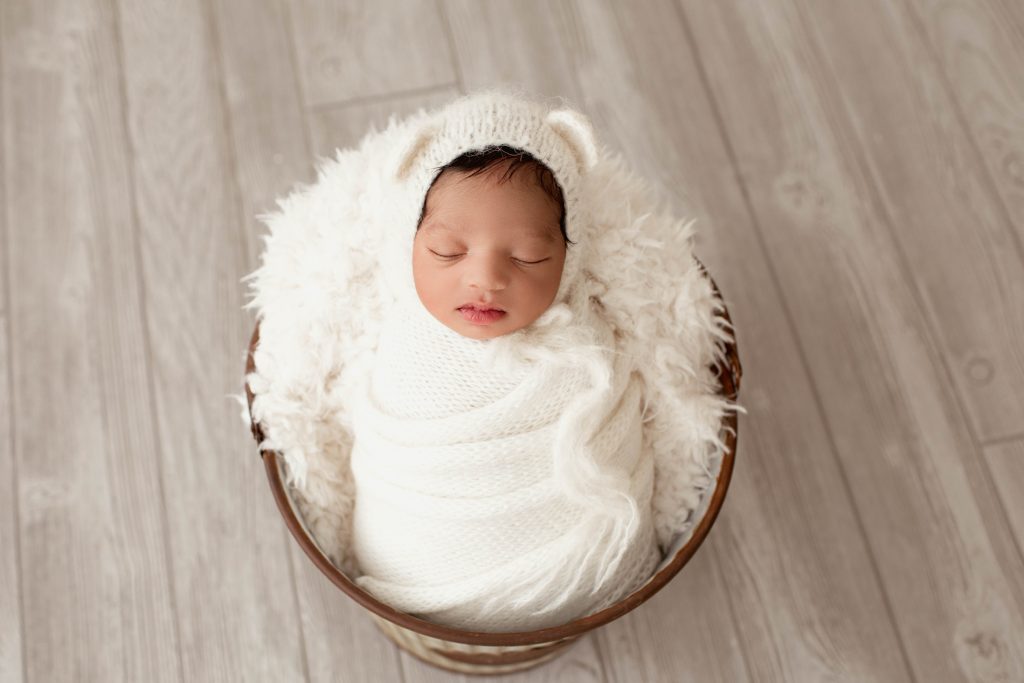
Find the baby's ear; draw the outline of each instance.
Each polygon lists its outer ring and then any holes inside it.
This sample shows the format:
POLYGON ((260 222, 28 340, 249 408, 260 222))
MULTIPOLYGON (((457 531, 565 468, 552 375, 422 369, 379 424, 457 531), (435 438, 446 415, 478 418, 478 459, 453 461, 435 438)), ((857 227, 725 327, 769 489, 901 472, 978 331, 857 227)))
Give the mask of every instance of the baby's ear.
POLYGON ((437 121, 423 120, 412 124, 410 128, 397 143, 395 154, 392 164, 395 177, 399 180, 403 180, 409 173, 418 158, 440 131, 440 125, 437 121))
POLYGON ((546 123, 564 140, 575 157, 580 174, 585 175, 597 162, 597 148, 593 129, 588 119, 578 112, 570 109, 559 109, 550 112, 546 118, 546 123))

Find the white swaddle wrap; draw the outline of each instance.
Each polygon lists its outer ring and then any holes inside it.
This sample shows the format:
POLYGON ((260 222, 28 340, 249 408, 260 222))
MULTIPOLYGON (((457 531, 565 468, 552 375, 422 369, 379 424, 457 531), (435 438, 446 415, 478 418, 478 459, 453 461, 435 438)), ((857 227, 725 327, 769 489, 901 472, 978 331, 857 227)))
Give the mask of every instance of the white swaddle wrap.
POLYGON ((613 603, 645 582, 660 559, 651 518, 654 458, 642 455, 641 382, 627 358, 615 355, 611 330, 593 315, 557 330, 544 324, 569 319, 567 306, 550 309, 531 332, 482 341, 463 337, 437 321, 422 306, 409 302, 396 307, 383 326, 373 370, 353 417, 355 440, 350 461, 357 489, 353 529, 354 550, 363 574, 356 583, 397 609, 435 621, 477 630, 524 631, 559 624, 613 603), (612 509, 602 509, 579 465, 590 462, 599 465, 612 509), (549 342, 547 354, 522 363, 523 352, 549 342), (635 509, 627 498, 612 493, 617 487, 635 502, 635 509))

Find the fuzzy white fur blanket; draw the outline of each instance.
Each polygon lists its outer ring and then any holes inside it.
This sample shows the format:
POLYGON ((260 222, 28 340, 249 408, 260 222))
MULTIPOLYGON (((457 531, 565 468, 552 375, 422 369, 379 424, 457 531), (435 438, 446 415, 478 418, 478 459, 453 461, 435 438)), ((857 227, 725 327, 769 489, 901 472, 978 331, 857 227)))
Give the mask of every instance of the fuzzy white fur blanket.
MULTIPOLYGON (((253 293, 247 308, 257 310, 261 337, 254 354, 256 370, 245 378, 253 392, 252 418, 261 424, 265 437, 259 448, 278 451, 286 460, 288 481, 305 522, 326 555, 351 578, 363 577, 353 546, 356 488, 353 469, 370 466, 353 455, 354 420, 364 399, 389 309, 378 276, 387 225, 390 185, 377 159, 390 157, 389 146, 400 125, 392 117, 387 130, 368 134, 357 148, 343 150, 320 165, 316 183, 300 187, 278 204, 280 210, 261 217, 270 229, 261 267, 248 277, 253 293)), ((617 155, 602 147, 597 163, 587 177, 582 197, 595 224, 585 275, 588 309, 573 314, 597 316, 614 339, 615 353, 629 363, 627 374, 641 402, 641 456, 652 466, 653 482, 648 500, 638 488, 660 553, 664 553, 698 521, 691 516, 714 478, 709 463, 725 449, 720 428, 726 412, 743 408, 718 396, 718 383, 709 367, 724 354, 721 344, 732 339, 711 284, 693 257, 693 221, 676 219, 617 155)), ((467 628, 469 615, 451 611, 453 604, 439 591, 432 593, 436 619, 467 628)), ((597 603, 565 603, 568 609, 546 625, 594 611, 623 596, 606 592, 597 603)), ((649 575, 653 568, 643 551, 638 519, 629 556, 644 567, 622 566, 649 575)), ((362 585, 387 593, 380 571, 362 585)), ((506 630, 510 624, 472 622, 480 630, 506 630)), ((411 599, 395 607, 413 609, 424 604, 411 599)), ((449 581, 458 579, 459 562, 452 562, 449 581)), ((384 506, 367 494, 376 515, 384 506)), ((411 596, 393 590, 396 603, 411 596)), ((365 558, 372 564, 372 552, 366 547, 365 558)), ((562 315, 557 308, 544 315, 562 315)))

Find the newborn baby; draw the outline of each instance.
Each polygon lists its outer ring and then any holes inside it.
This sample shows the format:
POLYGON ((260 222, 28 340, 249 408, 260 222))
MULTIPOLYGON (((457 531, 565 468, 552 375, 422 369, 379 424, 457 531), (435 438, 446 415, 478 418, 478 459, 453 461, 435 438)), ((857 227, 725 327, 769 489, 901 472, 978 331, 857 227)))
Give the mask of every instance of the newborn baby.
POLYGON ((251 275, 260 336, 253 355, 251 420, 263 431, 260 450, 280 453, 303 521, 323 553, 366 591, 398 610, 438 623, 475 631, 523 631, 563 624, 614 604, 650 579, 661 552, 674 553, 701 518, 699 506, 715 477, 713 455, 725 452, 723 420, 739 406, 721 395, 713 362, 724 367, 731 334, 718 296, 693 253, 693 225, 659 208, 648 186, 614 152, 598 148, 587 117, 568 107, 551 108, 509 91, 483 90, 390 123, 320 168, 316 184, 292 192, 266 220, 271 229, 261 267, 251 275))
POLYGON ((350 460, 356 486, 352 534, 360 586, 395 608, 442 624, 481 631, 522 631, 561 624, 614 603, 648 580, 660 558, 650 514, 654 461, 642 452, 641 383, 626 358, 616 354, 614 336, 583 296, 555 305, 569 249, 578 248, 567 236, 564 195, 551 169, 527 152, 509 145, 491 145, 463 153, 439 169, 424 197, 412 244, 411 268, 416 297, 399 298, 383 325, 374 363, 353 416, 355 440, 350 460))

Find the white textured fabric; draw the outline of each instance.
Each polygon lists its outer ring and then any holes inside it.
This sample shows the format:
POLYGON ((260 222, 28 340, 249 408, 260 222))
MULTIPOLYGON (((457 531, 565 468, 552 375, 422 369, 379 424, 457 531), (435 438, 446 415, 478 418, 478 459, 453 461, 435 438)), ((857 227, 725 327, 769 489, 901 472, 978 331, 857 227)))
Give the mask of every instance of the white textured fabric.
POLYGON ((660 559, 651 518, 653 458, 642 450, 640 377, 632 372, 632 360, 615 354, 611 329, 594 315, 578 322, 577 340, 564 334, 566 307, 557 308, 528 335, 484 342, 463 337, 434 319, 421 305, 396 306, 383 328, 372 373, 353 415, 355 442, 350 459, 356 490, 352 546, 363 574, 356 583, 392 606, 419 617, 481 631, 520 631, 556 625, 611 603, 645 582, 660 559), (568 481, 583 485, 583 490, 565 492, 554 470, 557 453, 601 464, 611 488, 621 490, 621 529, 573 473, 568 481), (540 359, 517 362, 533 344, 551 349, 554 335, 563 348, 540 359))
MULTIPOLYGON (((392 583, 404 587, 387 595, 411 609, 425 609, 443 623, 482 630, 508 630, 502 616, 510 609, 515 620, 530 611, 531 592, 489 593, 494 614, 458 612, 484 595, 465 591, 461 602, 442 590, 414 592, 400 573, 416 564, 410 557, 399 558, 399 545, 371 548, 364 518, 355 525, 357 490, 353 467, 378 484, 403 471, 361 468, 367 458, 353 451, 356 416, 367 395, 374 366, 379 386, 393 386, 398 377, 388 379, 386 319, 403 306, 420 305, 412 285, 411 256, 416 220, 436 169, 465 151, 493 143, 520 146, 552 168, 566 198, 566 229, 571 240, 558 293, 550 309, 529 327, 488 341, 494 373, 504 368, 506 379, 486 386, 500 395, 464 391, 457 406, 433 398, 435 411, 504 404, 530 375, 517 376, 515 368, 570 359, 599 386, 622 377, 627 363, 641 395, 642 437, 637 473, 653 462, 652 521, 661 553, 699 521, 692 514, 713 483, 708 463, 725 449, 721 424, 728 412, 744 409, 720 396, 711 364, 724 361, 723 344, 733 339, 720 302, 693 257, 694 221, 674 216, 617 154, 596 143, 587 117, 565 106, 552 110, 515 92, 490 89, 471 93, 433 111, 420 110, 401 121, 393 116, 384 131, 371 130, 357 145, 321 162, 315 184, 299 187, 263 218, 270 230, 260 268, 249 276, 261 337, 254 353, 255 370, 245 378, 254 394, 251 417, 263 426, 262 450, 276 450, 285 459, 287 480, 305 521, 324 553, 346 574, 383 595, 392 583), (369 572, 356 563, 356 528, 369 572), (606 362, 609 349, 624 365, 606 362)), ((638 551, 645 526, 643 476, 622 476, 632 450, 588 446, 586 436, 607 414, 631 415, 601 402, 632 395, 614 388, 596 391, 577 419, 571 438, 552 448, 554 477, 563 496, 579 504, 596 526, 597 510, 607 513, 610 525, 588 545, 578 543, 579 528, 548 519, 551 538, 561 529, 569 558, 573 542, 594 552, 578 564, 580 584, 592 590, 596 575, 581 575, 603 567, 620 571, 626 593, 634 567, 648 562, 648 553, 638 551), (621 458, 617 465, 601 461, 601 453, 621 458)), ((534 616, 539 623, 567 621, 618 600, 609 580, 603 593, 566 592, 560 609, 534 616)), ((440 549, 418 584, 444 585, 478 571, 490 553, 482 550, 469 566, 452 556, 443 565, 440 549)), ((416 416, 402 392, 388 391, 375 416, 400 415, 407 427, 426 419, 426 431, 444 421, 444 412, 416 416)), ((380 514, 383 487, 362 496, 360 514, 380 514)), ((523 541, 512 532, 489 536, 490 550, 523 541)), ((536 590, 568 585, 558 572, 536 590)), ((439 484, 443 466, 421 480, 439 484)), ((405 360, 429 374, 429 362, 405 360)), ((542 476, 523 468, 520 481, 542 476)), ((476 574, 478 587, 489 580, 485 572, 476 574)), ((454 537, 467 529, 445 526, 454 537)), ((497 452, 493 472, 502 472, 497 452)), ((412 375, 422 387, 428 377, 412 375)), ((392 439, 408 432, 395 429, 392 439)))

